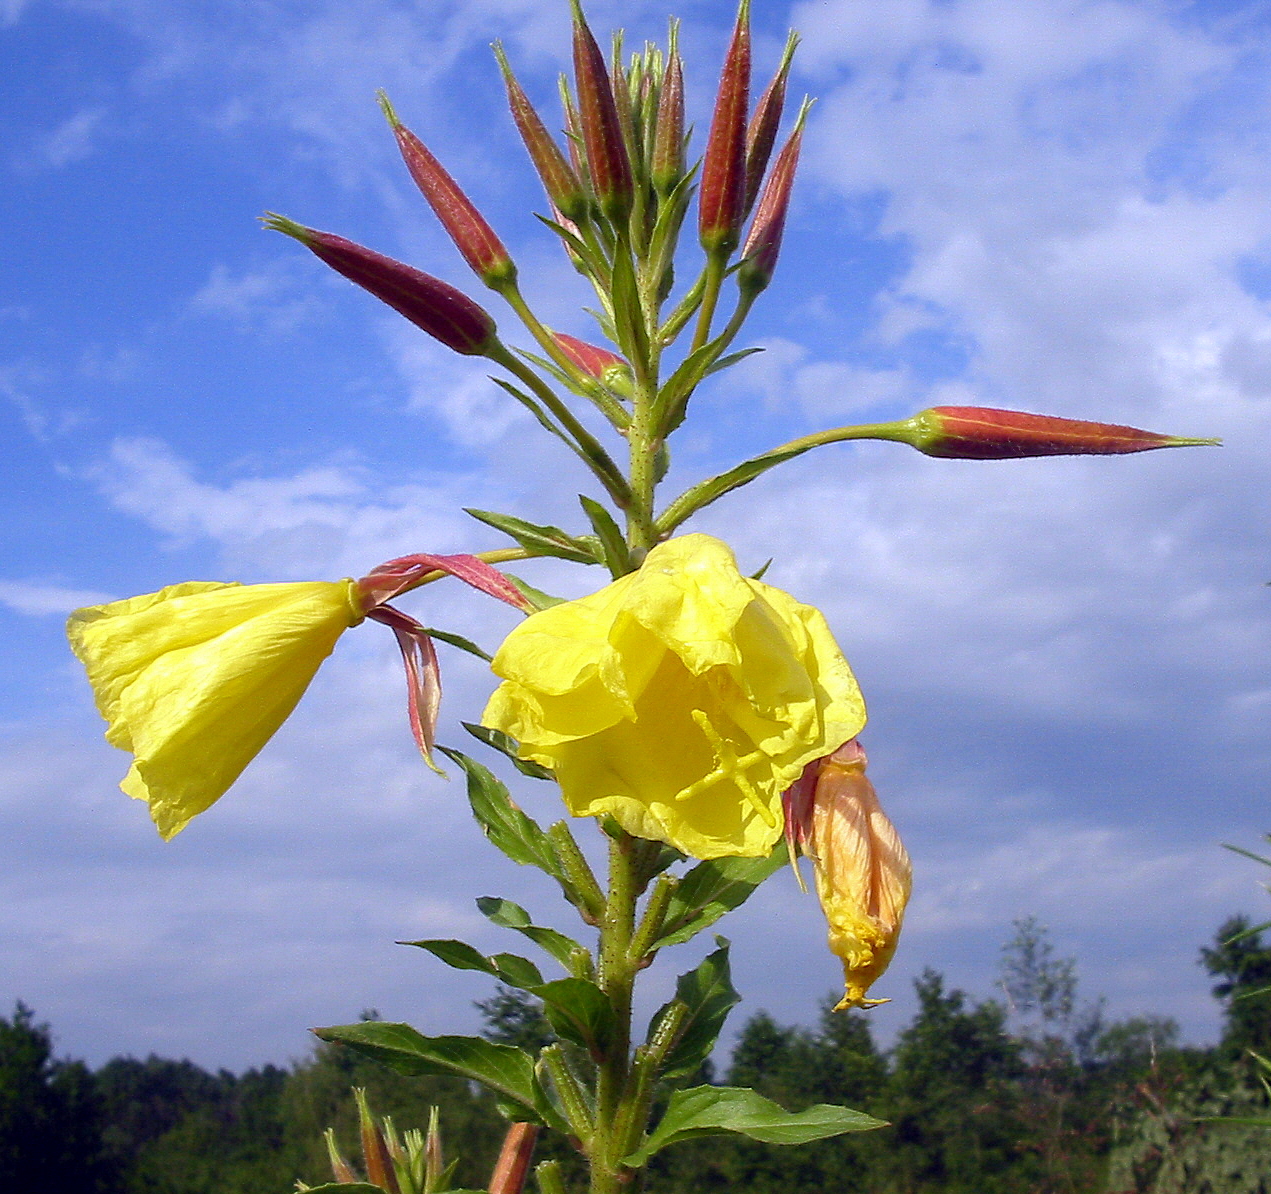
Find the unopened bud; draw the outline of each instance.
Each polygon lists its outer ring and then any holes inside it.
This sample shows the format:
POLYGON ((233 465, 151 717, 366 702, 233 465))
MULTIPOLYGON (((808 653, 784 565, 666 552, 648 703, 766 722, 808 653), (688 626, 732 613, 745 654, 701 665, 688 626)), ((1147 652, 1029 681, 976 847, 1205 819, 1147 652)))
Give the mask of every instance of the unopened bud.
POLYGON ((419 270, 333 234, 308 228, 284 217, 270 213, 262 220, 266 228, 282 232, 298 240, 328 265, 365 289, 455 352, 465 355, 484 355, 496 342, 496 326, 492 317, 476 303, 454 287, 419 270))
POLYGON ((794 131, 779 155, 766 184, 742 251, 742 262, 738 275, 738 282, 743 289, 758 292, 766 288, 776 268, 801 148, 802 126, 808 107, 805 103, 794 131))
POLYGON ((746 188, 744 206, 744 214, 751 210, 759 193, 765 172, 774 146, 784 107, 786 84, 794 53, 798 43, 798 36, 792 31, 789 35, 778 70, 757 104, 748 126, 746 140, 746 188))
POLYGON ((709 252, 730 252, 738 243, 746 189, 746 129, 749 100, 750 61, 749 0, 741 0, 732 39, 726 56, 703 162, 699 200, 699 236, 702 246, 709 252))
POLYGON ((521 1194, 524 1189, 538 1133, 537 1125, 524 1122, 510 1124, 488 1188, 490 1194, 521 1194))
POLYGON ((500 239, 453 178, 416 136, 399 121, 386 95, 382 92, 377 97, 397 140, 401 154, 415 182, 467 262, 489 287, 495 288, 516 278, 516 268, 500 239))
POLYGON ((506 86, 510 110, 553 208, 571 220, 576 220, 585 212, 586 198, 579 179, 514 76, 500 44, 496 42, 494 49, 506 86))
POLYGON ((562 353, 583 373, 623 392, 630 389, 632 373, 628 362, 619 355, 605 348, 591 344, 564 333, 554 332, 553 336, 562 353))
POLYGON ((1170 436, 1125 426, 989 408, 942 406, 927 409, 900 424, 903 433, 896 437, 929 456, 964 459, 1004 459, 1051 455, 1122 454, 1170 447, 1216 445, 1219 439, 1170 436))
POLYGON ((866 998, 869 987, 884 973, 894 954, 911 888, 912 870, 909 857, 866 775, 866 754, 854 738, 827 757, 811 763, 786 796, 787 834, 813 858, 818 895, 829 926, 829 947, 844 962, 845 993, 835 1010, 874 1005, 886 1001, 866 998))
POLYGON ((676 29, 673 25, 666 67, 659 92, 651 170, 652 181, 659 192, 664 195, 668 194, 684 175, 684 87, 682 62, 674 43, 676 29))
POLYGON ((573 0, 573 55, 579 119, 592 188, 602 211, 615 225, 624 221, 630 209, 633 193, 631 167, 605 59, 586 23, 579 0, 573 0))

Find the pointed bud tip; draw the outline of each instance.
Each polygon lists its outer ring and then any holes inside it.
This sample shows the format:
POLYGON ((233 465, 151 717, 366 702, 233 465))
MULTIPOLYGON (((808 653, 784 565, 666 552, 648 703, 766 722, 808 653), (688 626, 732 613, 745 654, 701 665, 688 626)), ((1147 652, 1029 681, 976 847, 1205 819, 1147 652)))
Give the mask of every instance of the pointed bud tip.
POLYGON ((381 89, 376 92, 376 99, 386 119, 395 132, 401 127, 401 123, 385 91, 381 89))

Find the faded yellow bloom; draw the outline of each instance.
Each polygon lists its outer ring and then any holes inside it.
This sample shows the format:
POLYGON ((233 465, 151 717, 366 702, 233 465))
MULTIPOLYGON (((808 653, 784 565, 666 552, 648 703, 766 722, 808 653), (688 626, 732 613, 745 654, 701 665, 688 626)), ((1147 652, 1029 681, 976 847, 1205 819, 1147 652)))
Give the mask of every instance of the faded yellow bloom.
POLYGON ((361 621, 364 613, 354 580, 250 585, 203 582, 178 583, 155 593, 76 611, 67 622, 73 650, 86 667, 99 710, 109 724, 106 740, 135 756, 121 787, 127 795, 147 801, 159 833, 168 840, 224 793, 286 719, 345 629, 361 621))
POLYGON ((866 754, 857 742, 851 741, 812 766, 787 799, 787 811, 793 823, 791 832, 813 859, 818 895, 829 925, 829 949, 843 960, 846 991, 836 1010, 879 1004, 887 1000, 866 998, 869 988, 887 968, 894 954, 911 888, 912 867, 906 851, 866 775, 866 754))
POLYGON ((651 549, 642 568, 587 597, 537 612, 512 631, 494 658, 493 670, 504 679, 484 711, 483 722, 518 739, 522 756, 553 769, 570 812, 578 816, 612 815, 629 833, 669 843, 693 857, 764 856, 783 832, 781 795, 810 761, 828 754, 863 728, 866 713, 859 689, 820 612, 778 589, 740 575, 730 548, 712 537, 693 533, 651 549))

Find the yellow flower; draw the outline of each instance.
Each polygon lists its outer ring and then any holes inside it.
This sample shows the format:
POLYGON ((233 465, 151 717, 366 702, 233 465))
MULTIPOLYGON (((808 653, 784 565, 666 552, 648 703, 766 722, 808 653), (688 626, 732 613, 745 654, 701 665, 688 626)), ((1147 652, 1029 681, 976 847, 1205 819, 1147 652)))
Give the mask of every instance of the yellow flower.
POLYGON ((196 582, 180 583, 150 594, 74 612, 67 629, 74 651, 86 667, 100 713, 108 720, 107 741, 135 755, 121 788, 130 796, 148 801, 158 832, 167 840, 222 796, 291 712, 343 631, 362 620, 364 612, 354 580, 253 585, 196 582))
POLYGON ((829 949, 843 960, 846 992, 835 1010, 879 1004, 887 1000, 866 998, 867 991, 886 969, 894 954, 911 888, 912 870, 908 855, 866 775, 866 754, 857 742, 851 740, 828 757, 810 765, 799 784, 786 795, 791 837, 803 843, 805 852, 813 858, 818 895, 829 925, 829 949))
POLYGON ((866 711, 857 685, 820 612, 770 586, 741 576, 728 546, 696 533, 674 539, 651 549, 642 568, 588 597, 537 612, 510 633, 494 659, 493 670, 504 679, 487 706, 482 721, 517 738, 522 756, 552 768, 573 815, 612 815, 629 833, 666 842, 695 857, 766 856, 782 833, 781 795, 811 760, 826 755, 862 729, 866 711))

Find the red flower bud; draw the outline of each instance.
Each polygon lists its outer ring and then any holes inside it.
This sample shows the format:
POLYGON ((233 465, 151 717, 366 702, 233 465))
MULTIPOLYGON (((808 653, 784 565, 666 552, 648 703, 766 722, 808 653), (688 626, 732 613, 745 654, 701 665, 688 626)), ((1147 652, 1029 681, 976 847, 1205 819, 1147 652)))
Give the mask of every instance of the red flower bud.
POLYGON ((1122 454, 1169 447, 1219 444, 1218 439, 1169 436, 1125 426, 988 408, 951 406, 930 408, 904 422, 904 441, 932 457, 968 459, 1002 459, 1051 455, 1122 454))
POLYGON ((784 106, 787 79, 798 40, 797 34, 790 32, 781 62, 774 77, 756 105, 747 130, 746 143, 746 185, 744 213, 749 213, 758 195, 778 131, 784 106))
POLYGON ((803 121, 808 109, 805 104, 794 131, 779 155, 768 180, 742 251, 743 260, 738 277, 740 287, 756 292, 766 288, 775 269, 781 245, 791 192, 800 153, 803 121))
POLYGON ((592 187, 602 210, 614 224, 625 221, 633 196, 631 166, 604 57, 588 27, 578 0, 573 0, 573 54, 580 123, 592 187))
POLYGON ((467 262, 486 284, 494 288, 515 278, 516 268, 502 242, 456 182, 418 138, 399 121, 385 94, 381 92, 378 98, 397 140, 403 158, 415 182, 467 262))
POLYGON ((496 43, 494 49, 505 83, 512 115, 553 207, 572 221, 577 219, 585 212, 586 198, 577 176, 515 78, 500 44, 496 43))
POLYGON ((750 67, 749 0, 741 0, 735 27, 726 58, 704 157, 699 200, 699 235, 702 246, 708 251, 728 252, 736 247, 743 214, 746 185, 746 125, 748 112, 750 67))
POLYGON ((621 389, 624 383, 629 383, 631 376, 630 366, 624 358, 608 349, 590 344, 565 333, 555 332, 553 336, 564 355, 584 374, 609 384, 618 383, 621 389))
POLYGON ((448 284, 421 271, 333 234, 310 229, 271 212, 263 222, 267 228, 285 233, 298 240, 328 265, 365 289, 451 349, 463 355, 483 355, 496 341, 496 325, 491 316, 467 296, 448 284))
POLYGON ((665 196, 680 181, 684 173, 684 88, 682 62, 672 40, 658 98, 654 144, 651 165, 651 176, 657 190, 665 196))
POLYGON ((514 1122, 509 1127, 488 1188, 491 1194, 522 1194, 528 1175, 538 1131, 537 1125, 525 1122, 514 1122))

